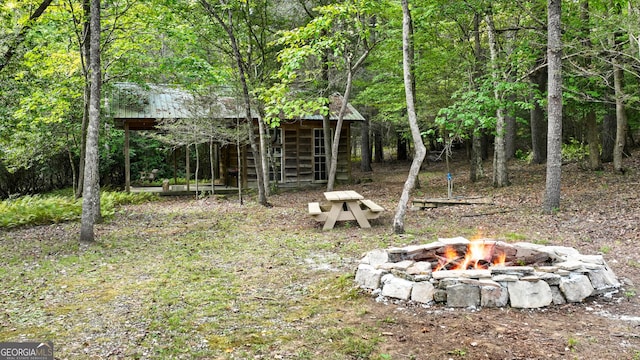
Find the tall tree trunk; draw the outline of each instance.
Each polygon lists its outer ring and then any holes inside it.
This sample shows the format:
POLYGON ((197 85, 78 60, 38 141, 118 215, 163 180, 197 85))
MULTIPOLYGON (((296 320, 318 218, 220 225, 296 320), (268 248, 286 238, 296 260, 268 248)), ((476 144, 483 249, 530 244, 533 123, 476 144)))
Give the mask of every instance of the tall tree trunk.
POLYGON ((209 137, 209 164, 211 172, 211 195, 215 195, 216 191, 216 177, 215 158, 213 138, 212 136, 210 139, 209 137))
MULTIPOLYGON (((503 187, 509 185, 508 177, 506 156, 505 147, 505 122, 504 109, 500 104, 496 112, 496 129, 494 153, 493 172, 493 185, 496 187, 503 187)), ((498 89, 498 55, 496 33, 492 15, 487 13, 486 20, 488 27, 488 33, 490 53, 491 59, 492 77, 494 85, 494 97, 497 103, 502 103, 501 95, 498 89)))
POLYGON ((331 148, 331 162, 328 181, 327 184, 327 191, 332 191, 334 188, 337 172, 338 154, 341 132, 344 121, 344 117, 350 97, 353 81, 353 76, 355 72, 364 62, 370 52, 370 49, 365 49, 363 53, 353 65, 350 60, 347 63, 348 68, 346 84, 341 106, 338 116, 335 133, 333 138, 333 142, 331 148))
POLYGON ((606 104, 606 112, 603 118, 601 138, 602 147, 601 154, 601 161, 604 163, 609 163, 613 161, 613 156, 615 144, 616 132, 616 117, 615 104, 606 104))
MULTIPOLYGON (((516 150, 517 130, 517 123, 515 113, 510 112, 505 115, 505 154, 506 160, 510 160, 514 158, 516 150)), ((515 96, 511 96, 509 101, 513 103, 516 101, 515 96)))
MULTIPOLYGON (((331 126, 330 114, 323 115, 323 123, 322 121, 323 129, 324 150, 326 174, 329 174, 331 165, 331 151, 328 150, 333 148, 332 147, 331 126)), ((323 82, 322 95, 327 98, 332 94, 328 94, 329 88, 329 49, 323 53, 322 68, 322 80, 323 82)))
POLYGON ((100 46, 100 33, 101 29, 100 18, 100 0, 91 0, 91 27, 90 44, 91 48, 90 65, 91 92, 89 110, 89 119, 87 135, 82 208, 80 242, 92 242, 95 240, 94 235, 94 224, 101 221, 100 204, 99 173, 99 163, 98 144, 100 120, 101 79, 100 46))
POLYGON ((413 84, 414 77, 413 72, 413 59, 412 54, 413 32, 411 16, 409 8, 408 0, 402 0, 403 16, 403 63, 404 83, 408 117, 415 149, 415 153, 409 173, 404 185, 403 189, 394 218, 393 229, 394 233, 399 234, 404 233, 404 218, 409 200, 410 193, 414 188, 421 166, 426 154, 426 148, 423 143, 416 115, 414 95, 415 90, 413 84))
POLYGON ((369 172, 373 171, 371 164, 371 151, 369 131, 370 127, 370 121, 368 115, 365 121, 361 125, 361 171, 365 172, 369 172))
MULTIPOLYGON (((587 140, 589 147, 589 168, 592 170, 598 170, 602 169, 602 166, 600 154, 600 143, 598 134, 597 121, 595 109, 591 106, 588 106, 584 119, 584 124, 586 131, 587 140)), ((582 43, 585 48, 590 50, 593 47, 590 39, 590 23, 589 0, 581 0, 581 14, 580 14, 582 25, 581 34, 582 32, 582 43)), ((585 68, 591 68, 591 58, 587 56, 583 58, 582 62, 585 68)))
POLYGON ((78 184, 76 190, 75 197, 78 198, 82 196, 83 191, 84 175, 86 141, 89 112, 89 106, 91 87, 90 89, 89 67, 88 63, 90 58, 91 51, 90 40, 90 0, 83 0, 83 13, 85 17, 80 43, 80 49, 82 65, 82 69, 84 78, 84 86, 83 101, 84 101, 82 122, 81 127, 81 144, 79 160, 79 169, 78 184))
POLYGON ((595 109, 589 109, 585 115, 585 125, 587 133, 587 139, 589 147, 589 168, 592 170, 602 170, 602 165, 600 153, 600 144, 597 121, 595 109))
POLYGON ((374 129, 373 133, 374 143, 374 162, 378 163, 382 163, 384 160, 383 144, 383 140, 381 132, 379 126, 375 126, 374 129))
POLYGON ((474 128, 472 135, 472 142, 470 158, 471 163, 470 170, 470 181, 474 182, 479 180, 480 178, 484 177, 484 172, 482 154, 482 133, 475 129, 474 128))
POLYGON ((531 76, 531 80, 534 86, 535 90, 532 95, 532 98, 534 105, 530 112, 531 145, 532 151, 532 156, 531 163, 536 164, 541 164, 545 162, 547 157, 547 150, 546 146, 547 138, 547 127, 545 122, 544 109, 540 104, 538 95, 545 92, 547 85, 547 79, 548 75, 547 68, 544 67, 534 72, 531 76))
POLYGON ((623 85, 623 77, 624 75, 623 70, 616 58, 612 59, 614 70, 614 81, 616 112, 616 131, 615 144, 613 154, 613 158, 614 170, 617 172, 624 172, 622 161, 626 142, 627 120, 625 111, 623 85))
MULTIPOLYGON (((469 177, 470 175, 470 181, 474 182, 485 176, 484 175, 482 152, 482 147, 481 136, 482 138, 481 125, 477 119, 471 135, 471 139, 470 168, 469 177)), ((474 88, 478 88, 476 82, 482 75, 482 71, 484 62, 484 58, 482 55, 480 32, 480 14, 476 12, 474 13, 473 26, 474 42, 473 47, 475 60, 472 78, 474 88)))
POLYGON ((561 155, 562 143, 562 84, 561 59, 562 53, 561 30, 561 0, 548 0, 548 47, 547 51, 548 63, 548 136, 547 146, 548 154, 547 162, 545 194, 543 204, 543 213, 550 214, 560 207, 562 154, 561 155))

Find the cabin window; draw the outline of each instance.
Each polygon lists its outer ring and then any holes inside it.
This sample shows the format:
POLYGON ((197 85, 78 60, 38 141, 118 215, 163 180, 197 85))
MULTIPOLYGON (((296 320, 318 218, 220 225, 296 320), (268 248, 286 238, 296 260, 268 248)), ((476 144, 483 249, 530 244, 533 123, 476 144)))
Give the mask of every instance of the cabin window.
POLYGON ((326 152, 324 138, 324 133, 322 128, 314 129, 314 181, 326 181, 328 177, 326 159, 326 152))

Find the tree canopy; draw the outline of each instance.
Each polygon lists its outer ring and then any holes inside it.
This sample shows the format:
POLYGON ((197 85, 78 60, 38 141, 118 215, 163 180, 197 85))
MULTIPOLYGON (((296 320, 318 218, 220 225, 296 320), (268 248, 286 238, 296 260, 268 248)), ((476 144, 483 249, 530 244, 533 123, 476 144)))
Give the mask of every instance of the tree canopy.
MULTIPOLYGON (((240 88, 239 70, 246 74, 248 100, 276 127, 278 114, 327 113, 327 94, 346 91, 349 75, 352 81, 351 98, 355 104, 365 107, 373 124, 371 136, 378 136, 385 151, 412 144, 402 74, 402 11, 400 1, 347 0, 343 1, 284 1, 248 0, 240 2, 172 0, 114 0, 102 2, 101 63, 105 94, 112 82, 167 83, 202 92, 215 84, 240 88), (237 50, 236 54, 226 24, 233 24, 237 50), (221 10, 219 22, 212 16, 211 9, 221 10)), ((546 88, 541 89, 533 78, 547 69, 547 1, 513 2, 417 0, 409 2, 413 20, 415 111, 427 147, 440 147, 453 142, 469 145, 474 137, 484 138, 483 152, 496 139, 504 139, 505 157, 525 157, 536 148, 532 142, 538 135, 532 112, 546 109, 546 88)), ((82 53, 86 38, 87 1, 76 0, 4 1, 0 8, 0 197, 67 185, 75 181, 82 144, 87 60, 82 53), (24 177, 43 179, 25 186, 24 177)), ((635 2, 584 0, 562 3, 563 143, 590 147, 592 155, 605 161, 626 154, 625 147, 633 146, 640 125, 638 87, 640 76, 640 9, 635 2)), ((105 112, 100 141, 101 178, 122 173, 119 162, 110 160, 122 145, 105 112)))

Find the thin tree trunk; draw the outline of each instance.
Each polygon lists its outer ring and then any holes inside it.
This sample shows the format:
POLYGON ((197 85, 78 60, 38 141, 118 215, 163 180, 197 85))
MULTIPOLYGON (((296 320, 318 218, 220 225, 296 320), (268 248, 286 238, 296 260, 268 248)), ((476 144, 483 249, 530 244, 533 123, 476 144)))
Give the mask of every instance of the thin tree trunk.
POLYGON ((548 152, 546 175, 546 181, 545 194, 543 204, 543 213, 550 214, 560 207, 562 153, 561 155, 562 141, 562 83, 561 60, 562 53, 561 32, 561 0, 548 0, 548 47, 547 51, 548 57, 548 130, 547 148, 548 152))
POLYGON ((99 163, 98 144, 100 120, 101 79, 100 46, 100 32, 101 28, 100 19, 100 0, 91 0, 91 34, 90 39, 91 53, 90 57, 91 85, 91 94, 89 110, 89 121, 87 135, 83 193, 80 240, 82 242, 92 242, 95 240, 94 235, 94 224, 101 221, 100 204, 99 173, 99 163))
POLYGON ((265 200, 270 195, 270 191, 269 184, 270 184, 269 177, 270 172, 269 169, 269 157, 268 157, 270 149, 268 149, 267 141, 267 132, 265 124, 263 120, 258 118, 259 142, 260 152, 262 168, 262 172, 264 188, 264 192, 265 200))
POLYGON ((194 173, 195 185, 196 199, 199 199, 199 167, 200 163, 199 154, 198 143, 194 144, 196 161, 196 167, 194 173))
POLYGON ((426 148, 423 143, 417 120, 414 97, 413 76, 413 58, 411 57, 412 51, 413 34, 412 23, 408 0, 402 0, 403 16, 403 68, 405 93, 407 105, 407 112, 415 149, 415 153, 409 173, 404 185, 403 189, 394 218, 393 229, 394 233, 399 234, 404 233, 404 218, 410 194, 414 188, 421 166, 426 154, 426 148))
MULTIPOLYGON (((496 129, 494 153, 493 172, 493 185, 496 187, 503 187, 509 185, 507 166, 505 144, 505 123, 504 108, 500 105, 496 111, 496 129)), ((497 42, 495 28, 492 15, 487 13, 486 20, 488 27, 488 33, 490 53, 491 59, 492 77, 494 85, 494 95, 496 102, 500 103, 502 99, 498 89, 498 65, 497 42)))
POLYGON ((356 62, 352 66, 350 61, 347 61, 348 67, 347 80, 341 106, 339 113, 335 131, 331 148, 331 163, 328 181, 327 184, 327 191, 333 191, 336 179, 338 158, 338 154, 341 132, 344 121, 344 115, 345 115, 352 88, 353 78, 354 73, 362 64, 366 59, 371 49, 366 49, 356 62))
POLYGON ((82 122, 81 127, 81 143, 79 163, 79 174, 77 182, 77 187, 75 195, 77 199, 82 196, 83 191, 86 141, 89 112, 90 90, 89 66, 88 62, 90 58, 91 51, 90 42, 90 0, 83 0, 83 13, 86 19, 83 26, 83 31, 80 43, 80 49, 84 82, 84 86, 83 101, 84 101, 82 122))
POLYGON ((626 142, 627 120, 625 111, 623 87, 623 77, 624 75, 623 70, 615 57, 613 60, 614 70, 614 85, 615 93, 616 115, 616 133, 613 157, 614 170, 617 172, 624 172, 622 161, 626 142))
MULTIPOLYGON (((479 121, 475 121, 474 129, 472 129, 472 142, 470 158, 470 181, 474 182, 485 176, 484 175, 482 152, 482 144, 481 139, 482 135, 479 121)), ((478 13, 474 13, 473 28, 474 26, 474 54, 475 60, 472 83, 474 81, 474 87, 477 88, 475 82, 481 75, 484 61, 482 53, 480 34, 480 16, 478 13)))
MULTIPOLYGON (((263 172, 262 157, 259 150, 259 146, 255 140, 255 133, 253 121, 249 91, 243 58, 235 35, 235 31, 233 23, 233 15, 230 7, 224 0, 220 0, 219 3, 223 9, 226 8, 227 22, 223 21, 218 9, 214 7, 206 0, 200 0, 201 4, 210 15, 223 27, 229 38, 229 42, 231 46, 235 59, 244 102, 245 120, 248 126, 248 132, 250 148, 254 159, 254 166, 256 173, 258 192, 258 202, 264 206, 269 206, 265 185, 263 172)), ((240 178, 241 169, 239 167, 238 174, 240 178)), ((242 156, 239 151, 238 157, 242 156)))
MULTIPOLYGON (((592 170, 598 170, 602 169, 602 166, 600 154, 600 143, 598 133, 596 113, 592 106, 588 106, 584 119, 584 123, 586 130, 587 140, 589 147, 589 168, 592 170)), ((590 51, 592 44, 590 38, 590 32, 591 30, 589 26, 590 22, 589 0, 581 0, 581 14, 580 14, 582 25, 581 34, 583 46, 590 51)), ((591 57, 587 56, 582 59, 583 66, 587 69, 591 67, 591 57)))
POLYGON ((383 142, 382 135, 380 131, 379 127, 374 127, 374 161, 377 163, 382 163, 384 160, 383 142))
MULTIPOLYGON (((515 114, 509 113, 505 115, 505 156, 506 160, 510 160, 515 158, 516 149, 517 131, 517 123, 515 114)), ((516 101, 515 95, 508 100, 512 103, 516 101)))
POLYGON ((370 172, 373 170, 371 166, 371 153, 370 138, 369 134, 370 126, 369 127, 370 121, 368 117, 362 122, 361 127, 361 171, 366 172, 370 172))
POLYGON ((213 151, 214 146, 213 145, 213 137, 209 139, 209 162, 211 173, 211 195, 215 195, 216 191, 216 170, 214 165, 215 157, 213 151))
POLYGON ((613 154, 615 145, 616 131, 616 117, 615 104, 607 104, 606 108, 606 112, 603 118, 601 140, 602 145, 601 158, 602 163, 609 163, 613 161, 613 154))
POLYGON ((545 67, 535 72, 531 77, 531 80, 538 93, 532 95, 534 105, 530 112, 531 145, 532 151, 532 156, 531 163, 536 164, 541 164, 545 162, 547 157, 547 147, 546 149, 547 136, 544 112, 543 108, 538 100, 538 95, 545 92, 547 85, 547 68, 545 67))

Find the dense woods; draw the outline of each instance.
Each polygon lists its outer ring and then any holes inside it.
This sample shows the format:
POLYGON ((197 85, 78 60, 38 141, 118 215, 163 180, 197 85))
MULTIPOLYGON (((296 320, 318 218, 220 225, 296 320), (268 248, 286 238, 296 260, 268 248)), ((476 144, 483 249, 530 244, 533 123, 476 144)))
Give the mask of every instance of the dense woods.
MULTIPOLYGON (((86 144, 97 151, 100 185, 118 188, 124 185, 123 132, 114 127, 106 106, 112 83, 122 82, 174 84, 201 94, 222 85, 238 89, 248 110, 255 106, 265 120, 253 134, 267 134, 270 126, 277 126, 280 113, 294 116, 305 112, 326 112, 327 97, 337 91, 362 110, 368 122, 364 132, 352 131, 353 143, 365 145, 356 153, 365 161, 412 158, 416 145, 407 119, 408 111, 403 80, 402 2, 389 0, 307 1, 299 0, 269 1, 104 0, 100 2, 83 0, 8 0, 0 4, 0 199, 72 186, 82 195, 85 157, 95 159, 86 144), (88 127, 98 83, 102 84, 100 117, 95 130, 100 132, 95 147, 88 127), (91 8, 100 5, 100 37, 92 37, 91 8), (90 56, 100 53, 97 64, 90 56)), ((423 140, 429 150, 449 150, 452 146, 467 147, 471 180, 491 175, 495 186, 508 186, 508 161, 516 156, 537 164, 553 158, 553 167, 569 158, 582 161, 585 168, 600 171, 602 162, 613 162, 616 172, 625 172, 621 161, 635 144, 640 121, 638 114, 638 87, 640 76, 640 8, 636 2, 583 0, 562 3, 558 24, 547 21, 547 1, 415 1, 406 4, 412 15, 412 81, 416 117, 423 140), (549 108, 560 95, 562 108, 549 108), (547 39, 555 33, 560 34, 554 43, 547 39), (561 84, 548 82, 555 76, 561 84)), ((138 145, 131 161, 132 173, 156 168, 165 175, 172 166, 171 146, 136 133, 130 141, 138 145)), ((260 136, 247 141, 257 160, 258 174, 266 174, 268 143, 260 136)), ((260 175, 260 202, 266 204, 268 176, 260 175)), ((203 140, 200 156, 206 161, 209 144, 203 140)), ((326 148, 331 149, 331 136, 325 136, 326 148)), ((549 11, 560 6, 560 1, 550 3, 549 11)), ((206 178, 206 165, 200 169, 206 178)), ((327 152, 328 165, 333 154, 327 152)))

